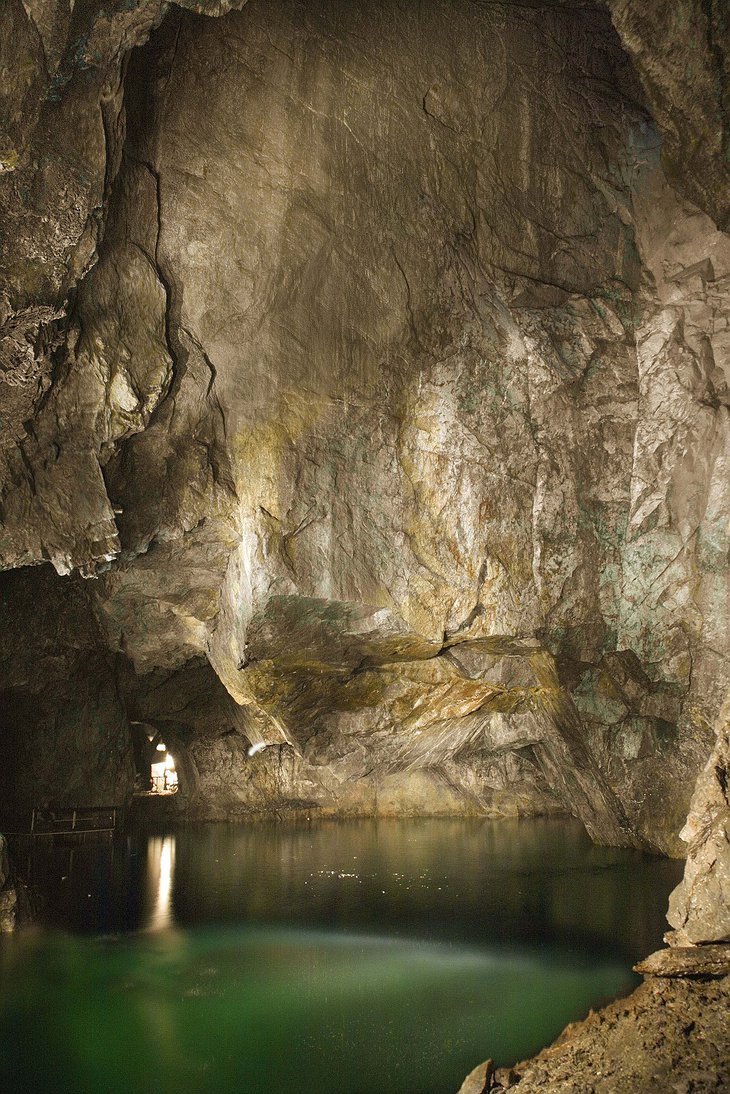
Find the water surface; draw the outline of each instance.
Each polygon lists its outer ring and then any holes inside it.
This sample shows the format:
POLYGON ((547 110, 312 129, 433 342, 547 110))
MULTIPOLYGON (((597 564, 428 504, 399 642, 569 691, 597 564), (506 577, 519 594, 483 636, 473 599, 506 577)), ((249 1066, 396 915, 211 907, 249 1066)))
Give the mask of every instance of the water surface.
POLYGON ((509 1063, 538 1049, 589 1008, 634 986, 630 964, 659 943, 668 893, 680 876, 680 865, 629 851, 593 847, 579 826, 566 821, 436 821, 336 822, 296 826, 204 826, 71 850, 36 844, 28 866, 45 901, 41 928, 0 947, 0 1090, 71 1094, 233 1091, 252 1094, 452 1094, 470 1068, 487 1056, 509 1063))

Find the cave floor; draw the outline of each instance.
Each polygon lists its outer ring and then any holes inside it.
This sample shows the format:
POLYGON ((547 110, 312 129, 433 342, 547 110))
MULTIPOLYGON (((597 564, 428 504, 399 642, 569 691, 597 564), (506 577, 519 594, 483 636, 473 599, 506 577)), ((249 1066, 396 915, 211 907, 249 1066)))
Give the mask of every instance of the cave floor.
MULTIPOLYGON (((728 1019, 730 996, 730 976, 713 979, 649 977, 631 995, 589 1015, 588 1019, 570 1025, 550 1047, 512 1069, 499 1069, 487 1090, 511 1089, 523 1094, 538 1092, 553 1094, 706 1094, 730 1091, 730 1023, 728 1019)), ((481 1094, 485 1088, 474 1073, 471 1087, 463 1086, 464 1094, 481 1094)))

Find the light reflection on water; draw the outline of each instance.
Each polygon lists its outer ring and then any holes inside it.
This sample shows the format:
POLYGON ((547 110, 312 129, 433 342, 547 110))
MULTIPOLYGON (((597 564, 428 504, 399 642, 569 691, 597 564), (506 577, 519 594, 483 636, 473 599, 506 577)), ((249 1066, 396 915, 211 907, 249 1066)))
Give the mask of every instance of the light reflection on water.
POLYGON ((562 822, 438 822, 337 823, 308 826, 210 826, 133 839, 112 849, 78 848, 70 870, 64 849, 37 852, 36 881, 49 895, 45 919, 50 928, 0 948, 0 1090, 119 1094, 140 1091, 240 1091, 248 1094, 444 1094, 457 1089, 466 1071, 488 1055, 505 1064, 529 1054, 592 1006, 633 986, 630 963, 659 940, 667 898, 680 866, 630 852, 593 848, 578 827, 562 822))
POLYGON ((151 932, 158 932, 172 926, 172 905, 171 900, 174 874, 176 837, 172 835, 151 837, 148 843, 147 854, 147 884, 151 907, 146 929, 151 932))

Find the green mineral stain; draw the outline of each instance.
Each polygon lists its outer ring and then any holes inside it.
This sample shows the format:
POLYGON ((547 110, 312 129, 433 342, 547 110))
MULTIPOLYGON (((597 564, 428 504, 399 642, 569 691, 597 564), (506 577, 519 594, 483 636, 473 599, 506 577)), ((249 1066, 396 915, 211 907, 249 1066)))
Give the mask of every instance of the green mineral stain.
MULTIPOLYGON (((602 299, 612 306, 626 334, 633 337, 641 319, 639 306, 630 290, 626 287, 618 287, 614 285, 606 285, 596 291, 593 301, 595 308, 599 307, 598 300, 602 299)), ((630 263, 640 268, 640 259, 632 235, 625 233, 624 238, 624 244, 625 254, 630 263)))
POLYGON ((700 569, 704 572, 717 575, 726 574, 730 565, 730 540, 725 527, 720 520, 713 524, 709 522, 699 528, 697 536, 697 558, 700 569))

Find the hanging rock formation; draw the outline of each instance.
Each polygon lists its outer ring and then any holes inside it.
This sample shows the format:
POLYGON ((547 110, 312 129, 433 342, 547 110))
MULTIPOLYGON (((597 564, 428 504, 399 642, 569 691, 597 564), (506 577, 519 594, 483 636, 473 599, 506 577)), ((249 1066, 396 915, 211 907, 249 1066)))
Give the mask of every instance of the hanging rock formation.
POLYGON ((655 31, 654 4, 513 3, 314 3, 57 5, 9 0, 2 10, 3 132, 0 136, 1 565, 4 625, 3 711, 4 804, 20 809, 36 796, 63 801, 123 799, 131 792, 130 721, 163 727, 181 763, 180 807, 209 817, 292 806, 344 812, 575 812, 596 839, 678 853, 693 784, 707 760, 728 682, 728 366, 730 362, 726 38, 722 6, 686 0, 655 31), (20 757, 42 751, 49 773, 27 787, 16 776, 20 757))

